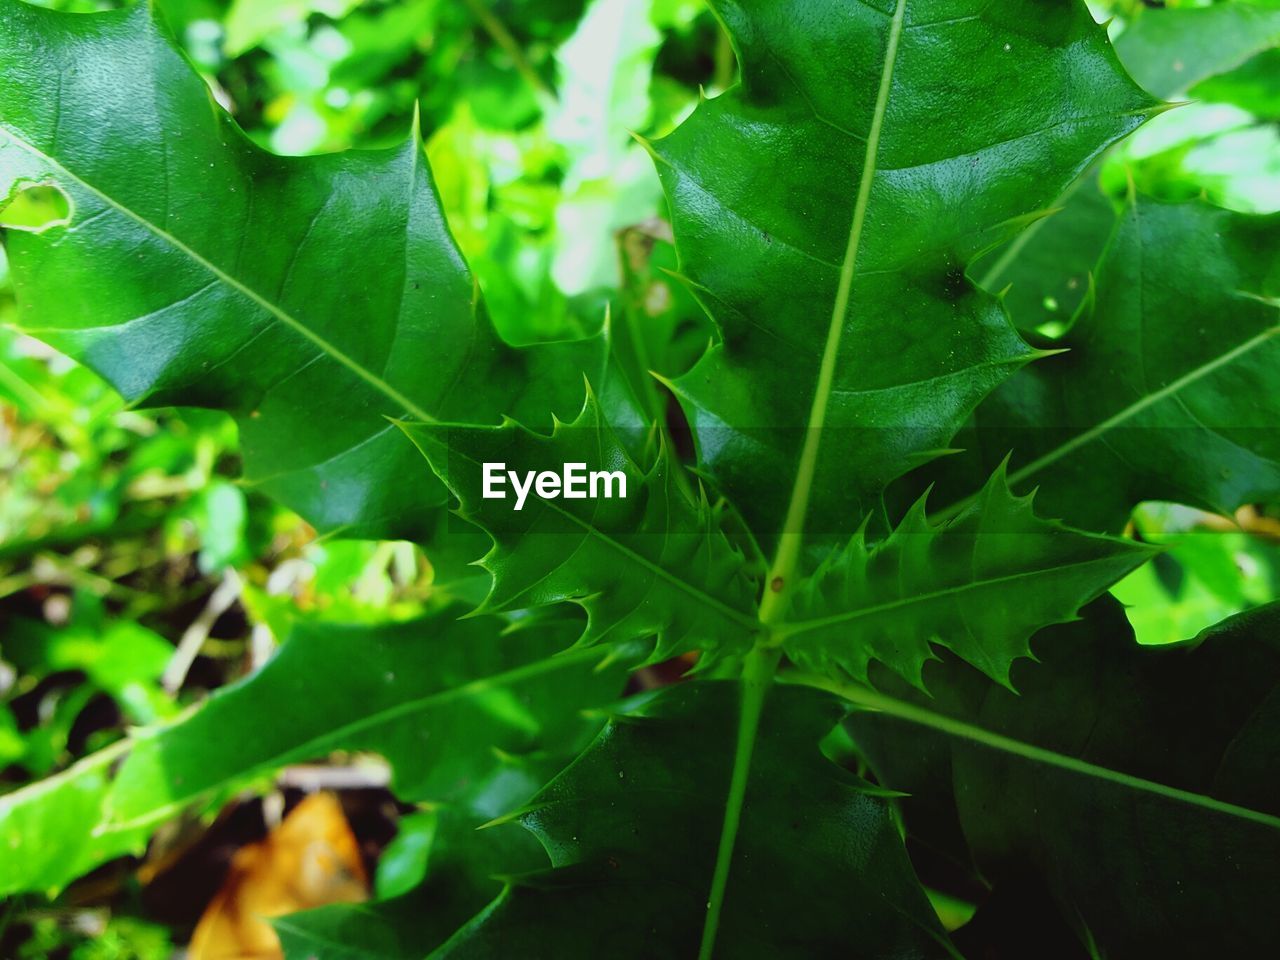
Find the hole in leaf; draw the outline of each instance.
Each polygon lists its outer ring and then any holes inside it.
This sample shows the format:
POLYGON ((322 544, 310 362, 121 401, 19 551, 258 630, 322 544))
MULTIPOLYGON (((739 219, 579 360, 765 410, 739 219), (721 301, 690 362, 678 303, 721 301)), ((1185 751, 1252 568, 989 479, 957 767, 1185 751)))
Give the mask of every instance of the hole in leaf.
POLYGON ((38 233, 57 226, 64 226, 70 223, 71 213, 71 200, 61 188, 47 184, 19 184, 7 202, 0 206, 0 228, 38 233))

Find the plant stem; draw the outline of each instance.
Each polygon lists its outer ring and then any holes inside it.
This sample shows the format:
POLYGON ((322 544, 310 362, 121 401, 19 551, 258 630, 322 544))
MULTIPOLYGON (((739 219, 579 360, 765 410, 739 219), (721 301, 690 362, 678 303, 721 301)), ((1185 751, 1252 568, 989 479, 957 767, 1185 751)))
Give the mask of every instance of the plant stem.
POLYGON ((516 70, 535 93, 540 97, 553 102, 557 100, 555 92, 541 78, 532 67, 519 43, 502 22, 485 4, 483 0, 464 0, 465 4, 479 24, 508 56, 516 70))
POLYGON ((713 952, 737 835, 744 806, 752 756, 763 708, 781 653, 758 644, 745 658, 742 680, 743 685, 740 717, 729 791, 726 800, 726 808, 707 905, 707 912, 698 960, 710 960, 713 952))
POLYGON ((733 82, 737 65, 736 58, 727 29, 720 22, 715 53, 715 61, 714 82, 717 89, 722 92, 728 88, 733 82))
POLYGON ((758 616, 766 631, 746 658, 743 670, 743 694, 734 763, 698 960, 711 960, 748 781, 752 754, 764 703, 781 656, 780 642, 772 629, 785 618, 796 574, 825 421, 839 355, 839 346, 850 304, 860 245, 877 161, 880 135, 887 109, 896 57, 905 18, 906 0, 898 0, 890 25, 881 77, 854 204, 852 220, 801 454, 773 564, 768 572, 758 616))

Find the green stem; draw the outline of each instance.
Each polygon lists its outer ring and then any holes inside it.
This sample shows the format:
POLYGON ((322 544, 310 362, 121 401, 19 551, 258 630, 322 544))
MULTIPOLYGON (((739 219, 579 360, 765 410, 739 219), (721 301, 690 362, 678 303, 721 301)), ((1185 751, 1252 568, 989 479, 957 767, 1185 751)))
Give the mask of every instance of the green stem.
POLYGON ((868 134, 863 166, 860 174, 849 235, 831 315, 805 437, 775 557, 767 576, 758 616, 766 631, 747 657, 743 669, 743 695, 732 775, 698 960, 711 960, 749 777, 751 760, 763 706, 781 656, 780 643, 773 630, 785 617, 796 574, 823 430, 838 361, 840 342, 851 301, 858 257, 877 161, 880 136, 887 109, 896 58, 905 19, 906 0, 898 0, 891 22, 876 101, 868 134))
POLYGON ((707 905, 707 912, 698 960, 708 960, 712 957, 722 909, 749 778, 751 760, 764 704, 780 658, 780 652, 757 645, 747 657, 744 664, 742 700, 734 760, 721 835, 707 905))
POLYGON ((733 83, 737 63, 730 36, 724 25, 719 23, 720 29, 715 50, 715 62, 714 81, 716 88, 720 91, 726 90, 733 83))
POLYGON ((502 50, 507 54, 516 70, 535 93, 541 97, 553 102, 557 99, 555 92, 541 78, 532 67, 519 43, 503 23, 485 4, 482 0, 463 0, 476 20, 502 50))

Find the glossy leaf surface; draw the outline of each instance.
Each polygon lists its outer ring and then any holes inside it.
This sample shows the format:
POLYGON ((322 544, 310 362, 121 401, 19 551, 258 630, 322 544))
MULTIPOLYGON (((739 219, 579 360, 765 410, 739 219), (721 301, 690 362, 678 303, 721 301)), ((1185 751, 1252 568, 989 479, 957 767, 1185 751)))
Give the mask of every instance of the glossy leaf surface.
POLYGON ((98 16, 59 15, 16 0, 2 0, 0 21, 0 196, 34 184, 52 184, 65 193, 72 211, 69 224, 10 237, 7 245, 24 325, 33 333, 103 374, 130 402, 211 406, 231 411, 239 423, 248 480, 301 513, 317 527, 356 535, 428 539, 447 495, 386 418, 410 415, 495 423, 506 413, 545 423, 552 411, 573 412, 583 370, 602 380, 604 340, 515 351, 496 335, 443 219, 416 131, 398 148, 306 158, 274 157, 248 142, 144 5, 98 16))
POLYGON ((1103 147, 1135 128, 1156 105, 1121 72, 1103 32, 1081 5, 979 0, 945 3, 726 0, 715 4, 736 43, 743 83, 720 97, 704 102, 675 133, 653 147, 671 207, 682 268, 720 328, 722 338, 676 386, 698 437, 705 465, 765 538, 780 532, 808 429, 822 429, 821 450, 809 467, 811 532, 849 535, 887 482, 940 451, 980 398, 1035 355, 1014 332, 997 301, 966 282, 964 268, 977 252, 1015 233, 1025 218, 1048 205, 1103 147))

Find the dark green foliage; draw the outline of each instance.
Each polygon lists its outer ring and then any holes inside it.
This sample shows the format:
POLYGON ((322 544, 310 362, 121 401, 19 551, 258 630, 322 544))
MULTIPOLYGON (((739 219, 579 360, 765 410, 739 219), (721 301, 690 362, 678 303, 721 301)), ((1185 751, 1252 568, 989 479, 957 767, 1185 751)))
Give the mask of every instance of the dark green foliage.
POLYGON ((911 793, 903 803, 909 830, 955 857, 969 856, 997 892, 1033 881, 1049 891, 1070 923, 1105 956, 1201 957, 1223 951, 1235 955, 1265 954, 1280 933, 1273 915, 1262 905, 1280 857, 1280 810, 1274 766, 1280 698, 1279 605, 1240 615, 1185 643, 1155 648, 1138 647, 1118 605, 1099 602, 1080 623, 1046 629, 1034 644, 1040 664, 1014 669, 1015 693, 999 688, 950 656, 925 669, 930 698, 881 675, 884 693, 853 694, 870 712, 855 714, 848 723, 884 785, 911 793))
MULTIPOLYGON (((43 418, 66 434, 40 453, 80 490, 98 469, 110 502, 64 522, 79 493, 1 550, 0 588, 29 602, 2 631, 0 761, 41 779, 0 796, 0 891, 50 893, 147 843, 184 812, 210 813, 294 763, 385 758, 400 835, 381 851, 373 901, 272 918, 289 958, 403 960, 431 957, 1080 957, 1263 955, 1279 937, 1267 899, 1280 863, 1274 586, 1243 532, 1203 550, 1190 538, 1221 514, 1270 536, 1280 495, 1280 229, 1262 164, 1236 179, 1214 173, 1215 153, 1234 134, 1265 138, 1278 91, 1267 75, 1280 27, 1268 4, 1149 10, 1124 2, 1117 46, 1081 2, 1013 0, 752 0, 526 3, 209 4, 167 0, 87 16, 0 0, 0 216, 18 326, 104 377, 160 438, 202 445, 192 463, 53 416, 16 339, 0 353, 0 395, 24 423, 43 418), (181 600, 122 601, 113 542, 189 526, 199 544, 191 580, 224 579, 181 600), (572 465, 613 474, 614 495, 486 497, 486 464, 527 476, 572 465), (213 408, 235 421, 178 431, 165 405, 213 408), (317 530, 330 561, 308 580, 288 572, 317 530), (61 555, 93 533, 109 544, 92 574, 61 555), (1192 642, 1141 648, 1127 619, 1159 639, 1182 635, 1236 612, 1192 642), (211 683, 182 687, 196 655, 225 661, 211 683), (1192 90, 1215 102, 1170 113, 1162 100, 1192 90), (139 477, 163 491, 154 510, 135 506, 139 477), (208 604, 177 630, 167 617, 189 599, 208 604), (116 713, 72 744, 91 706, 116 713), (77 474, 56 451, 90 451, 77 474), (186 709, 195 692, 250 674, 186 709), (1146 605, 1126 615, 1106 591, 1146 605), (336 538, 411 540, 359 547, 336 538), (258 640, 287 637, 270 660, 258 640)), ((37 514, 30 481, 0 526, 37 514)))

